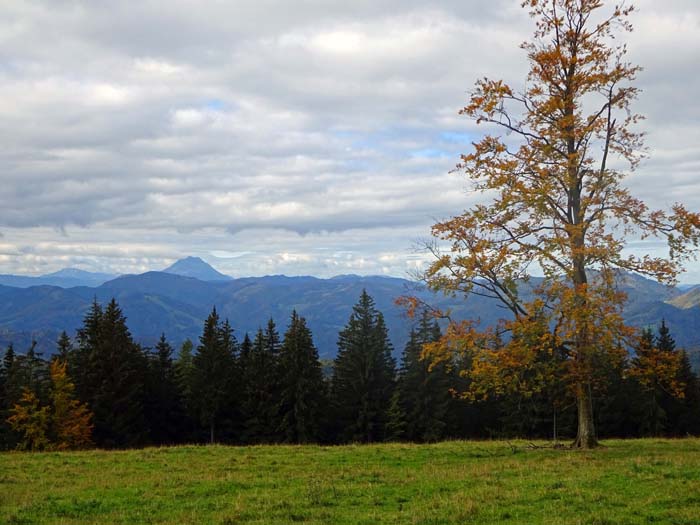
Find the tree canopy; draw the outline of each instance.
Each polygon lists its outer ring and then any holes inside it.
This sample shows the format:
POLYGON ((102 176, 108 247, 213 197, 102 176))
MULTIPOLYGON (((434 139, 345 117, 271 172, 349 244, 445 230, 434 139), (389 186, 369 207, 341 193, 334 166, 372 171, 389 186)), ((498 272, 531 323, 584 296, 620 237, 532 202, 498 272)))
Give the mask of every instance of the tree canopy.
POLYGON ((430 247, 436 258, 424 276, 431 288, 449 293, 476 294, 495 298, 511 312, 497 327, 484 328, 471 321, 449 327, 442 350, 434 351, 436 359, 453 349, 473 354, 472 385, 483 392, 511 387, 539 391, 548 378, 535 373, 535 383, 524 385, 512 379, 542 362, 541 353, 563 352, 566 358, 565 382, 578 400, 578 446, 587 448, 597 445, 591 397, 598 383, 601 362, 617 362, 635 333, 621 319, 624 296, 615 285, 621 271, 638 273, 665 283, 673 283, 688 258, 692 257, 700 239, 700 216, 675 203, 669 211, 652 210, 622 185, 627 174, 636 168, 644 154, 643 135, 637 128, 641 118, 631 108, 639 90, 632 84, 641 68, 626 61, 626 47, 618 41, 618 33, 632 31, 629 18, 635 8, 629 5, 606 7, 602 0, 527 0, 522 3, 536 23, 533 39, 522 44, 530 67, 525 85, 519 90, 501 80, 479 79, 461 114, 487 127, 487 133, 457 165, 484 199, 458 216, 435 224, 432 231, 437 240, 430 247), (668 242, 668 256, 636 255, 625 252, 626 240, 633 236, 640 239, 659 238, 668 242), (543 279, 531 279, 532 270, 542 273, 543 279))

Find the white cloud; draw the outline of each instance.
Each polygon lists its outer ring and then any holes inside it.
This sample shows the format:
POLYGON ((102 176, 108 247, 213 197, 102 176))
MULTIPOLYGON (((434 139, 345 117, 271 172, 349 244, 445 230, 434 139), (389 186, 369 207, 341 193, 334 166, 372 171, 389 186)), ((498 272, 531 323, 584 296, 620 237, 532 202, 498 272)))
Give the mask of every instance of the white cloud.
MULTIPOLYGON (((191 254, 212 258, 233 274, 298 273, 325 275, 356 272, 403 275, 425 261, 411 252, 414 239, 426 237, 433 221, 459 212, 475 200, 460 175, 447 175, 459 156, 484 129, 456 116, 476 78, 501 76, 516 86, 523 81, 528 66, 518 46, 533 30, 518 0, 467 0, 432 2, 396 0, 295 4, 279 1, 195 2, 184 0, 110 4, 109 11, 97 2, 4 2, 0 15, 0 170, 4 190, 0 194, 0 272, 37 273, 75 264, 88 268, 121 272, 163 267, 178 257, 191 254)), ((696 101, 700 80, 695 70, 700 60, 700 4, 690 0, 640 0, 635 32, 628 36, 630 59, 646 67, 638 82, 643 91, 636 109, 649 117, 644 123, 652 156, 630 180, 631 189, 656 207, 681 199, 700 210, 700 106, 696 101)))

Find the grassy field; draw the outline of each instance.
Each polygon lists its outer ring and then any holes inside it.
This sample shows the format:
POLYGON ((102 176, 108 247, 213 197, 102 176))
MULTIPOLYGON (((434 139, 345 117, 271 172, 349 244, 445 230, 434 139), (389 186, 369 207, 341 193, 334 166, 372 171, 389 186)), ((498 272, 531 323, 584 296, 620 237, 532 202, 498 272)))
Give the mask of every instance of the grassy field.
POLYGON ((431 445, 387 445, 331 447, 309 446, 230 447, 225 446, 157 448, 117 452, 96 451, 73 453, 0 453, 0 523, 17 524, 254 524, 539 524, 700 524, 700 439, 607 441, 603 449, 587 452, 544 449, 528 450, 519 442, 516 452, 505 442, 454 442, 431 445))

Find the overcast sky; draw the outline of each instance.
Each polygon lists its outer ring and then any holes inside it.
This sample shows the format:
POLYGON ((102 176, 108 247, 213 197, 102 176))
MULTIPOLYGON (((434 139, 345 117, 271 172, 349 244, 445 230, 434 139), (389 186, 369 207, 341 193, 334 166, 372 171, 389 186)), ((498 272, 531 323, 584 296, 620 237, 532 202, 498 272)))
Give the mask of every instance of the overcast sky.
MULTIPOLYGON (((184 255, 198 255, 232 276, 280 273, 328 276, 345 273, 405 275, 425 258, 412 250, 416 241, 426 238, 435 220, 460 213, 474 201, 462 176, 447 173, 482 131, 457 114, 476 78, 488 76, 521 86, 528 66, 518 45, 532 33, 532 24, 516 0, 461 0, 438 2, 403 0, 289 0, 45 1, 4 0, 0 10, 0 273, 41 274, 67 266, 121 273, 160 269, 184 255)), ((694 210, 700 209, 700 8, 698 0, 638 0, 634 34, 626 35, 631 60, 645 67, 636 84, 643 90, 635 109, 644 114, 650 158, 627 180, 634 193, 660 208, 680 200, 694 210)), ((694 264, 684 281, 700 281, 700 265, 694 264)), ((637 251, 655 250, 652 244, 632 244, 637 251)))

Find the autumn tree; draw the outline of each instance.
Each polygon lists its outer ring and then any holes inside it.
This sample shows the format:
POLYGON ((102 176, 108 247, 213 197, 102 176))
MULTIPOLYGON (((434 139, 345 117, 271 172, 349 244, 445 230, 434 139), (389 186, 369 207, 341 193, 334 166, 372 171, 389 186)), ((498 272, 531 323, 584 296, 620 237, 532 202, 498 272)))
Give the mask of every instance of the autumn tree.
POLYGON ((643 434, 658 436, 669 430, 675 430, 675 420, 679 418, 679 409, 689 400, 692 404, 694 376, 688 373, 690 367, 685 353, 676 349, 675 341, 663 319, 655 338, 650 328, 643 330, 635 349, 635 355, 628 374, 637 382, 642 393, 642 398, 637 401, 642 409, 641 430, 643 434))
POLYGON ((92 434, 93 426, 91 420, 93 416, 87 406, 76 399, 74 393, 75 387, 67 373, 67 367, 65 362, 59 359, 54 359, 50 366, 51 391, 50 395, 51 427, 52 448, 59 450, 69 450, 86 448, 92 445, 92 434))
POLYGON ((622 185, 627 173, 637 166, 644 151, 642 136, 635 128, 640 118, 630 108, 639 91, 632 84, 640 68, 625 61, 626 47, 618 42, 616 33, 631 31, 629 17, 634 7, 626 5, 606 9, 603 0, 529 0, 522 2, 537 24, 533 39, 523 44, 531 69, 521 90, 499 80, 479 80, 461 114, 489 127, 486 135, 463 157, 457 169, 463 171, 483 200, 462 214, 433 226, 435 260, 424 276, 431 288, 453 294, 482 295, 499 300, 511 314, 490 330, 471 323, 456 324, 446 332, 445 345, 472 354, 472 384, 481 394, 497 387, 532 388, 503 380, 538 363, 540 352, 561 351, 566 357, 566 384, 576 399, 578 416, 577 447, 588 448, 597 446, 591 397, 599 378, 598 363, 620 361, 614 354, 624 351, 631 331, 622 320, 623 295, 615 285, 621 271, 634 272, 665 283, 673 283, 685 260, 693 256, 700 234, 700 216, 675 203, 669 211, 654 211, 622 185), (670 248, 667 257, 629 255, 624 252, 625 240, 631 237, 664 239, 670 248), (530 337, 513 337, 512 333, 530 334, 532 324, 541 325, 543 317, 548 330, 534 346, 530 337), (491 343, 497 335, 506 342, 499 349, 491 343), (544 276, 536 281, 528 277, 534 268, 544 276))
POLYGON ((20 399, 13 407, 10 411, 10 416, 7 421, 12 429, 21 436, 18 445, 19 450, 28 450, 32 451, 43 450, 49 447, 50 443, 48 438, 49 422, 49 406, 41 406, 39 399, 31 389, 25 388, 20 399))

